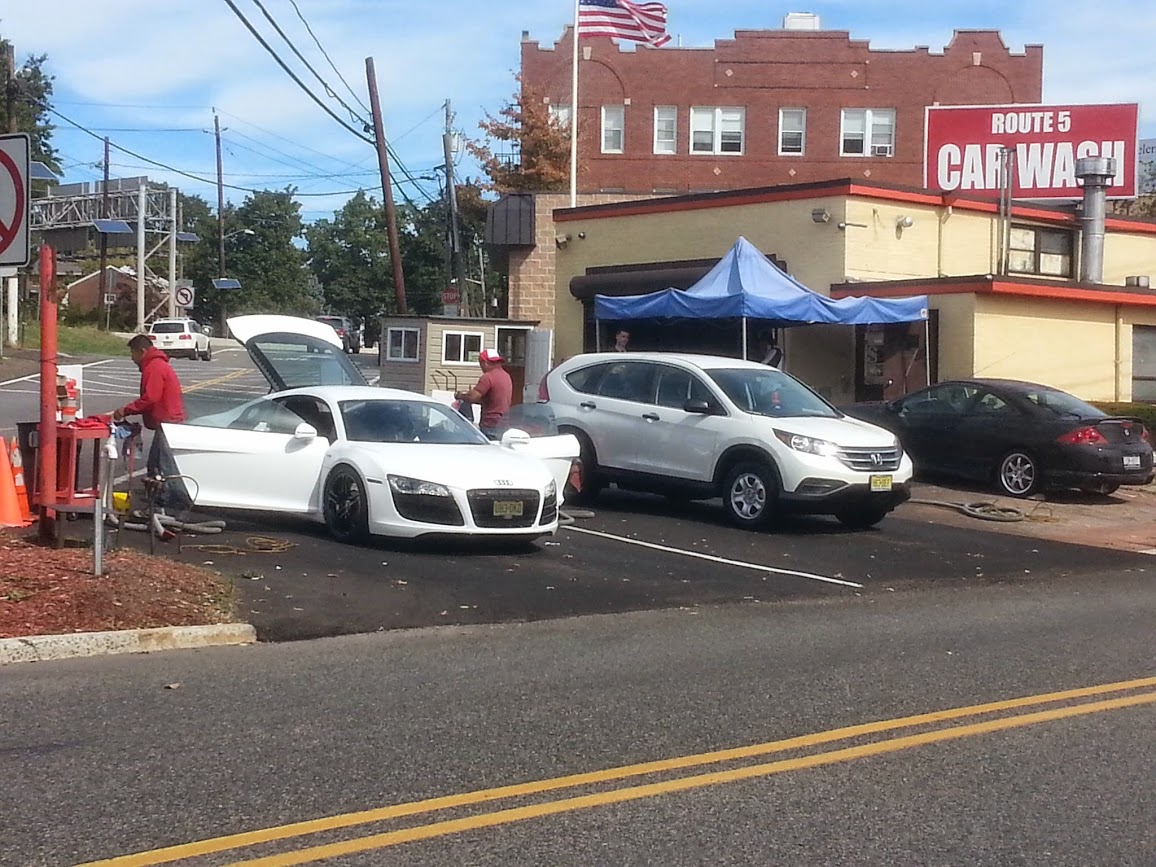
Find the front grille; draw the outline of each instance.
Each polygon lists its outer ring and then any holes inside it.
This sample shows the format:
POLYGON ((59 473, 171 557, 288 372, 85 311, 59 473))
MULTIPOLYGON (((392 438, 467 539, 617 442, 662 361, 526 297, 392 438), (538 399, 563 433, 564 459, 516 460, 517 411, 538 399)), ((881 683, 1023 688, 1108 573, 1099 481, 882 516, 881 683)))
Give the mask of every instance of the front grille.
POLYGON ((841 447, 836 454, 838 458, 844 465, 853 470, 861 472, 883 472, 894 471, 899 468, 902 455, 901 449, 897 447, 841 447))
POLYGON ((465 522, 456 503, 452 497, 439 497, 427 495, 403 494, 393 491, 392 496, 397 511, 405 519, 418 522, 448 526, 464 526, 465 522))
POLYGON ((540 501, 539 491, 527 489, 473 489, 467 494, 475 525, 484 528, 522 528, 534 526, 537 521, 540 501), (495 514, 495 503, 521 503, 521 515, 495 514))

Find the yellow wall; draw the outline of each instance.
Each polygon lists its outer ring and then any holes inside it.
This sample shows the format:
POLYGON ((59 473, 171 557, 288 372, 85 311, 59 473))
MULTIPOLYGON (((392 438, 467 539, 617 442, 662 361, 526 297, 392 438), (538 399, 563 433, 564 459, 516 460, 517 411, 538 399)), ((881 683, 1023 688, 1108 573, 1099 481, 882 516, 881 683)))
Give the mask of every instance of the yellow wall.
POLYGON ((976 336, 975 317, 977 297, 973 294, 931 296, 930 307, 938 311, 938 376, 940 380, 971 377, 974 373, 976 336))
POLYGON ((1150 235, 1128 234, 1108 231, 1105 235, 1104 262, 1104 272, 1103 279, 1105 283, 1123 285, 1127 276, 1149 276, 1156 287, 1156 236, 1150 235))

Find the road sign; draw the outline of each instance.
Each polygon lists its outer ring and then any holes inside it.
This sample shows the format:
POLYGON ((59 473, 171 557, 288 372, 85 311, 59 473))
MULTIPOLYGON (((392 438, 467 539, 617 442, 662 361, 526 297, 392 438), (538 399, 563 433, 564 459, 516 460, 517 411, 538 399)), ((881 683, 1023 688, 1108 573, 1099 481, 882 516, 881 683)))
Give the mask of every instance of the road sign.
POLYGON ((0 136, 0 265, 24 267, 30 260, 30 247, 28 226, 29 194, 30 142, 26 134, 0 136))
POLYGON ((193 306, 195 301, 195 290, 193 287, 179 286, 175 290, 175 302, 177 306, 184 308, 188 308, 193 306))
POLYGON ((441 291, 443 305, 457 305, 459 302, 459 294, 456 286, 451 286, 441 291))
POLYGON ((117 299, 117 295, 112 293, 104 294, 104 304, 107 306, 111 306, 116 303, 117 299))

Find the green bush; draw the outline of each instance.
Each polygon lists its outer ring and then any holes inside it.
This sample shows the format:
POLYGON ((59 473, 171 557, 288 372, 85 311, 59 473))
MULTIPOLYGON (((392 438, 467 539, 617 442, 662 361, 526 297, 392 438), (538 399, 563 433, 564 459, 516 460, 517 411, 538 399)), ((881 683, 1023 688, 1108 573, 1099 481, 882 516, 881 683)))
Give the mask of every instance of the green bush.
POLYGON ((1142 403, 1128 403, 1092 402, 1094 406, 1113 416, 1126 416, 1140 419, 1150 431, 1156 431, 1156 404, 1142 403))

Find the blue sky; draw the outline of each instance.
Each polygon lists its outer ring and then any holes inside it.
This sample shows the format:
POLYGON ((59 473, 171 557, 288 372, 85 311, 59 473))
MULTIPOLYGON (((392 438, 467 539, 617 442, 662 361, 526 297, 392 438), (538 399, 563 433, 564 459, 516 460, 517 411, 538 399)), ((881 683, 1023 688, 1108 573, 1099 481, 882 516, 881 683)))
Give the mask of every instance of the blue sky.
MULTIPOLYGON (((305 96, 259 45, 222 0, 103 0, 57 0, 51 3, 12 2, 0 14, 0 33, 15 43, 19 60, 31 53, 47 53, 56 82, 55 106, 68 117, 140 154, 210 180, 215 177, 212 125, 216 107, 224 129, 226 182, 242 187, 279 188, 291 183, 312 196, 303 197, 306 220, 330 215, 347 197, 342 191, 376 186, 376 162, 371 148, 343 129, 305 96)), ((418 202, 437 189, 437 180, 422 180, 441 162, 442 103, 452 99, 456 129, 475 137, 484 111, 496 112, 513 92, 522 30, 546 46, 556 41, 573 14, 571 0, 440 0, 439 4, 402 0, 297 0, 297 4, 343 77, 366 103, 364 58, 375 56, 388 137, 422 189, 405 182, 401 190, 418 202)), ((1156 30, 1156 4, 1149 0, 1105 0, 1093 5, 1062 0, 939 2, 895 0, 827 0, 779 5, 769 0, 668 0, 670 32, 686 47, 708 46, 740 29, 778 28, 787 11, 818 12, 824 29, 847 30, 877 48, 944 47, 956 28, 995 28, 1015 52, 1034 42, 1045 45, 1044 102, 1140 102, 1142 138, 1156 138, 1156 77, 1151 74, 1151 39, 1156 30)), ((102 144, 60 120, 56 139, 70 183, 98 178, 102 144)), ((289 0, 261 0, 307 59, 349 104, 358 107, 313 42, 289 0)), ((175 175, 114 150, 113 176, 147 174, 215 202, 214 185, 175 175)), ((302 77, 321 90, 269 26, 252 0, 233 0, 302 77)), ((464 159, 459 174, 477 174, 477 168, 464 159)), ((336 101, 325 99, 337 113, 348 116, 336 101)))

